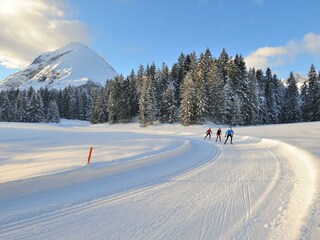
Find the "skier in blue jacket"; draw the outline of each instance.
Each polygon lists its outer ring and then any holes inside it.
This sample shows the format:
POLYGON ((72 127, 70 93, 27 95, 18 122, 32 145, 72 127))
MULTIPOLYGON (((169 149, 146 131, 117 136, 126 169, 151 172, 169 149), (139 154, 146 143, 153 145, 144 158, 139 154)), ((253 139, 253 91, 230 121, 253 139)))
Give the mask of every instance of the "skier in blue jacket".
POLYGON ((227 130, 225 134, 226 139, 224 143, 225 145, 227 141, 230 136, 231 141, 230 139, 232 145, 232 139, 234 135, 234 130, 233 132, 232 127, 229 127, 231 128, 227 130))

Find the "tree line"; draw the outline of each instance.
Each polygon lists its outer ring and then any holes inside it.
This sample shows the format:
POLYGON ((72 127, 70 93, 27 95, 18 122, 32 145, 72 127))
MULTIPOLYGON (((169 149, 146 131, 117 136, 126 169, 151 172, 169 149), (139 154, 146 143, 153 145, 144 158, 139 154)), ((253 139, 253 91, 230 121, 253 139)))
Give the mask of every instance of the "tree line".
POLYGON ((76 88, 70 86, 62 90, 55 90, 41 89, 37 91, 31 88, 23 91, 17 90, 0 91, 0 121, 35 122, 59 122, 61 118, 87 120, 94 124, 99 123, 126 123, 137 117, 141 126, 145 127, 157 121, 164 123, 172 123, 179 122, 184 125, 203 124, 207 119, 218 124, 241 125, 248 125, 320 121, 320 75, 312 64, 306 81, 299 90, 294 74, 291 72, 285 83, 278 78, 268 67, 265 72, 260 69, 247 69, 242 55, 231 56, 223 49, 218 59, 212 56, 210 50, 206 48, 206 51, 197 56, 195 52, 186 55, 181 53, 177 61, 169 68, 164 62, 160 68, 153 63, 146 66, 140 65, 137 71, 133 71, 126 77, 119 75, 107 81, 104 87, 94 88, 76 88))

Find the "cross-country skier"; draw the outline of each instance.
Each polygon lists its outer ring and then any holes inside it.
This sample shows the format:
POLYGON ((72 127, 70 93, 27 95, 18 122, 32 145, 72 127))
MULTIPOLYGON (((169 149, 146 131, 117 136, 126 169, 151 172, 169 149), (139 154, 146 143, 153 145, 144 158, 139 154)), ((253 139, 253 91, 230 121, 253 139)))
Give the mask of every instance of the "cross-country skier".
POLYGON ((221 143, 221 129, 220 127, 217 131, 216 136, 216 143, 218 139, 218 137, 221 143))
POLYGON ((232 145, 232 139, 234 135, 234 130, 233 132, 232 127, 229 127, 231 128, 227 130, 225 134, 226 139, 224 143, 225 145, 227 141, 230 136, 231 142, 232 145))
POLYGON ((210 127, 206 132, 206 135, 204 139, 206 139, 207 136, 209 136, 209 140, 211 140, 211 135, 212 131, 210 127))

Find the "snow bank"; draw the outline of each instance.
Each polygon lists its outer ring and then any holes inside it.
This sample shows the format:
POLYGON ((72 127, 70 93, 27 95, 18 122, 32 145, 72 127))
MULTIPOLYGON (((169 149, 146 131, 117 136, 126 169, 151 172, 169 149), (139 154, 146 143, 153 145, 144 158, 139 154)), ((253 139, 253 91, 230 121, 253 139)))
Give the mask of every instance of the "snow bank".
POLYGON ((262 139, 262 142, 268 146, 272 146, 277 155, 278 156, 282 156, 287 159, 293 172, 292 179, 286 179, 289 181, 294 181, 295 183, 293 188, 290 192, 290 199, 287 204, 285 209, 279 209, 279 214, 275 220, 270 224, 273 226, 282 226, 282 228, 274 228, 272 235, 273 239, 282 239, 284 231, 291 235, 286 235, 286 239, 301 239, 300 235, 306 234, 300 230, 306 221, 306 217, 311 217, 308 215, 312 205, 317 200, 315 195, 318 178, 318 174, 314 164, 315 156, 301 149, 286 143, 274 140, 266 139, 262 139))

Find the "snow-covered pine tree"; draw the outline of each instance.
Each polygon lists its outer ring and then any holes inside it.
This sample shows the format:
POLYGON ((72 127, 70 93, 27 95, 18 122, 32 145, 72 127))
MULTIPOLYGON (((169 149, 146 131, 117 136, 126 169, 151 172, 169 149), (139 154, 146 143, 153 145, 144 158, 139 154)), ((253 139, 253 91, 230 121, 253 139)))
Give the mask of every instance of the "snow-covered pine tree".
POLYGON ((140 65, 137 72, 136 79, 136 88, 138 96, 138 98, 139 100, 142 89, 144 79, 145 75, 144 65, 140 65))
POLYGON ((118 89, 118 108, 119 108, 118 112, 119 116, 118 115, 119 122, 124 123, 128 122, 130 118, 130 110, 131 106, 129 105, 131 96, 130 95, 130 88, 129 81, 123 79, 125 78, 121 75, 119 76, 118 89))
POLYGON ((27 109, 27 113, 29 117, 29 121, 32 122, 45 122, 46 120, 46 118, 43 110, 43 106, 42 99, 39 93, 35 91, 33 91, 30 101, 29 109, 27 109))
POLYGON ((108 116, 108 120, 109 124, 117 123, 119 122, 120 112, 120 101, 121 101, 120 97, 121 89, 120 82, 120 78, 119 76, 115 76, 114 79, 109 81, 109 83, 108 87, 109 93, 107 102, 108 116))
POLYGON ((208 97, 209 93, 207 92, 208 88, 208 78, 209 66, 210 62, 206 61, 204 54, 201 53, 199 59, 198 65, 194 75, 195 95, 196 96, 195 113, 194 119, 195 123, 200 124, 204 123, 205 116, 207 116, 208 112, 208 97))
POLYGON ((47 113, 51 99, 51 95, 50 91, 47 86, 44 88, 40 88, 40 90, 39 90, 43 103, 43 107, 45 115, 47 115, 47 113))
POLYGON ((53 98, 56 102, 58 106, 60 117, 60 118, 64 118, 64 116, 63 111, 64 113, 63 104, 63 90, 59 89, 61 90, 58 90, 54 95, 53 93, 53 98))
POLYGON ((27 117, 26 109, 27 111, 28 107, 27 103, 30 102, 26 99, 25 95, 26 93, 27 92, 23 91, 19 93, 16 99, 16 104, 15 121, 20 122, 27 122, 26 115, 27 117))
POLYGON ((264 113, 266 114, 267 122, 265 123, 275 123, 276 121, 276 114, 275 103, 276 105, 275 97, 275 93, 276 95, 275 89, 272 72, 270 68, 267 68, 266 72, 265 83, 265 94, 267 107, 267 111, 264 113))
POLYGON ((247 125, 256 125, 260 123, 259 116, 260 103, 259 100, 259 85, 257 81, 255 69, 253 68, 254 69, 249 69, 248 74, 248 88, 249 94, 248 92, 249 104, 248 111, 246 111, 248 115, 247 120, 245 117, 244 120, 244 124, 247 125))
POLYGON ((266 124, 267 122, 267 113, 266 115, 267 109, 267 104, 265 92, 265 82, 266 82, 264 74, 262 70, 260 69, 259 68, 256 72, 256 78, 258 83, 259 93, 259 106, 258 119, 258 123, 261 124, 266 124))
POLYGON ((137 95, 135 89, 135 80, 134 76, 129 76, 123 81, 121 94, 122 98, 122 113, 122 117, 120 117, 120 122, 122 122, 126 123, 130 121, 131 117, 134 117, 137 112, 137 95))
POLYGON ((308 85, 306 80, 301 87, 300 90, 300 101, 301 108, 300 106, 302 117, 303 122, 308 122, 309 120, 308 111, 309 113, 309 108, 310 106, 308 104, 308 85))
POLYGON ((205 94, 206 105, 205 107, 206 117, 210 117, 212 114, 212 109, 210 105, 210 96, 212 95, 213 89, 212 81, 210 79, 209 75, 210 69, 212 65, 213 60, 212 55, 209 49, 210 48, 207 48, 204 54, 204 64, 202 80, 203 82, 203 87, 205 94))
POLYGON ((72 89, 72 91, 70 91, 70 102, 69 107, 70 105, 69 111, 69 115, 71 119, 79 119, 80 117, 80 92, 79 88, 71 87, 72 89))
POLYGON ((211 65, 209 73, 209 77, 212 87, 212 91, 210 99, 211 113, 213 119, 215 123, 219 124, 226 123, 227 119, 225 117, 226 107, 226 103, 224 100, 225 96, 224 95, 224 80, 222 70, 223 69, 219 67, 220 65, 218 61, 219 60, 213 60, 212 64, 211 65))
POLYGON ((307 86, 306 96, 304 106, 304 115, 306 115, 307 122, 308 121, 316 121, 320 120, 320 82, 316 72, 315 66, 312 64, 308 75, 307 86))
POLYGON ((173 64, 170 74, 173 82, 174 82, 175 94, 176 101, 178 105, 179 107, 180 105, 180 99, 181 101, 180 92, 182 83, 186 73, 184 65, 185 60, 185 56, 182 52, 179 56, 178 61, 177 63, 173 64))
POLYGON ((71 86, 68 86, 62 90, 62 93, 61 106, 59 106, 60 114, 61 118, 71 119, 70 112, 70 107, 71 97, 73 90, 71 86))
MULTIPOLYGON (((149 125, 149 120, 147 104, 148 104, 147 95, 147 90, 146 83, 144 83, 143 86, 140 91, 139 98, 139 122, 140 126, 145 127, 149 125)), ((144 78, 147 79, 147 77, 144 78)), ((147 81, 146 79, 145 82, 147 81)))
POLYGON ((164 89, 166 89, 163 95, 163 97, 160 112, 160 121, 163 123, 168 123, 173 124, 171 123, 177 122, 178 118, 177 112, 177 108, 175 98, 175 91, 173 82, 169 82, 167 87, 164 89))
POLYGON ((4 94, 3 93, 5 92, 1 91, 0 92, 0 121, 3 121, 2 117, 3 107, 4 100, 3 96, 4 94))
POLYGON ((87 90, 87 89, 83 88, 80 95, 79 108, 79 119, 82 120, 90 120, 90 114, 91 102, 91 98, 87 90))
POLYGON ((48 111, 47 110, 46 120, 47 122, 58 123, 60 122, 59 110, 56 102, 54 101, 56 100, 51 100, 49 104, 48 111))
POLYGON ((27 91, 27 98, 30 99, 31 99, 31 97, 33 93, 35 90, 32 86, 30 86, 27 91))
POLYGON ((229 67, 229 57, 225 49, 223 48, 221 53, 219 57, 217 62, 219 70, 221 71, 221 75, 222 77, 223 83, 226 83, 228 77, 229 67))
POLYGON ((238 124, 244 125, 248 125, 252 124, 257 121, 254 120, 257 114, 258 102, 258 98, 257 94, 258 90, 257 82, 255 76, 255 71, 251 69, 250 77, 246 69, 246 66, 243 57, 237 55, 234 61, 237 68, 237 79, 238 77, 237 86, 238 84, 237 94, 239 98, 240 104, 240 116, 238 120, 238 124))
POLYGON ((239 114, 240 109, 238 96, 235 94, 229 82, 229 80, 227 80, 224 85, 223 88, 223 94, 222 98, 224 102, 224 108, 222 113, 224 121, 222 123, 226 124, 237 125, 238 121, 236 118, 240 115, 239 114))
POLYGON ((315 93, 316 95, 316 103, 315 105, 317 106, 315 116, 314 114, 315 120, 316 121, 320 121, 320 71, 319 69, 317 84, 317 92, 315 93))
POLYGON ((144 77, 144 78, 139 100, 139 120, 140 126, 145 127, 149 125, 152 125, 156 119, 156 116, 158 112, 156 104, 155 92, 154 83, 152 80, 152 75, 148 75, 144 77))
POLYGON ((281 81, 279 79, 275 73, 273 76, 273 84, 275 88, 275 106, 274 104, 275 110, 275 114, 276 118, 275 123, 279 123, 280 122, 281 114, 281 106, 283 105, 283 101, 285 96, 285 87, 281 81))
POLYGON ((13 122, 15 119, 15 105, 13 101, 9 100, 8 93, 5 93, 3 97, 3 100, 1 116, 2 121, 9 122, 13 122))
POLYGON ((150 93, 149 97, 149 102, 150 102, 149 106, 152 106, 152 110, 149 111, 152 112, 153 117, 153 121, 155 121, 158 119, 160 110, 160 102, 158 102, 159 98, 160 100, 161 98, 162 93, 158 92, 157 89, 157 84, 156 77, 157 69, 155 64, 154 62, 149 66, 151 67, 147 66, 146 71, 146 75, 149 79, 150 77, 151 82, 149 86, 152 89, 148 90, 150 93), (157 95, 159 94, 160 96, 157 95))
POLYGON ((301 121, 301 115, 299 103, 299 93, 295 78, 292 71, 291 73, 290 71, 290 75, 287 81, 288 86, 287 87, 285 93, 284 101, 282 105, 282 114, 281 118, 282 122, 289 123, 293 123, 301 121))
POLYGON ((243 115, 239 113, 243 103, 246 96, 244 89, 246 73, 245 65, 243 65, 238 55, 237 54, 234 60, 230 57, 227 66, 227 79, 225 83, 225 97, 226 105, 227 109, 226 113, 227 115, 228 123, 234 125, 243 125, 243 115), (230 85, 230 88, 227 86, 226 85, 230 85))
MULTIPOLYGON (((130 107, 130 118, 137 116, 139 110, 138 97, 138 92, 136 88, 137 84, 137 79, 133 70, 132 70, 130 74, 127 78, 128 84, 130 86, 128 91, 129 96, 128 99, 130 107)), ((124 84, 127 85, 127 83, 124 84)))
POLYGON ((104 88, 99 88, 93 91, 93 95, 91 111, 91 117, 90 121, 92 124, 103 123, 107 121, 107 118, 105 110, 105 101, 104 88))
POLYGON ((194 123, 193 120, 195 113, 195 104, 196 99, 194 85, 194 81, 193 81, 191 73, 187 73, 183 81, 181 92, 181 96, 180 115, 180 123, 185 126, 188 126, 194 123))
POLYGON ((160 94, 160 100, 162 99, 162 95, 166 90, 169 85, 170 81, 171 83, 171 78, 168 66, 164 63, 163 63, 160 71, 159 72, 158 87, 159 85, 158 92, 159 96, 160 94))

